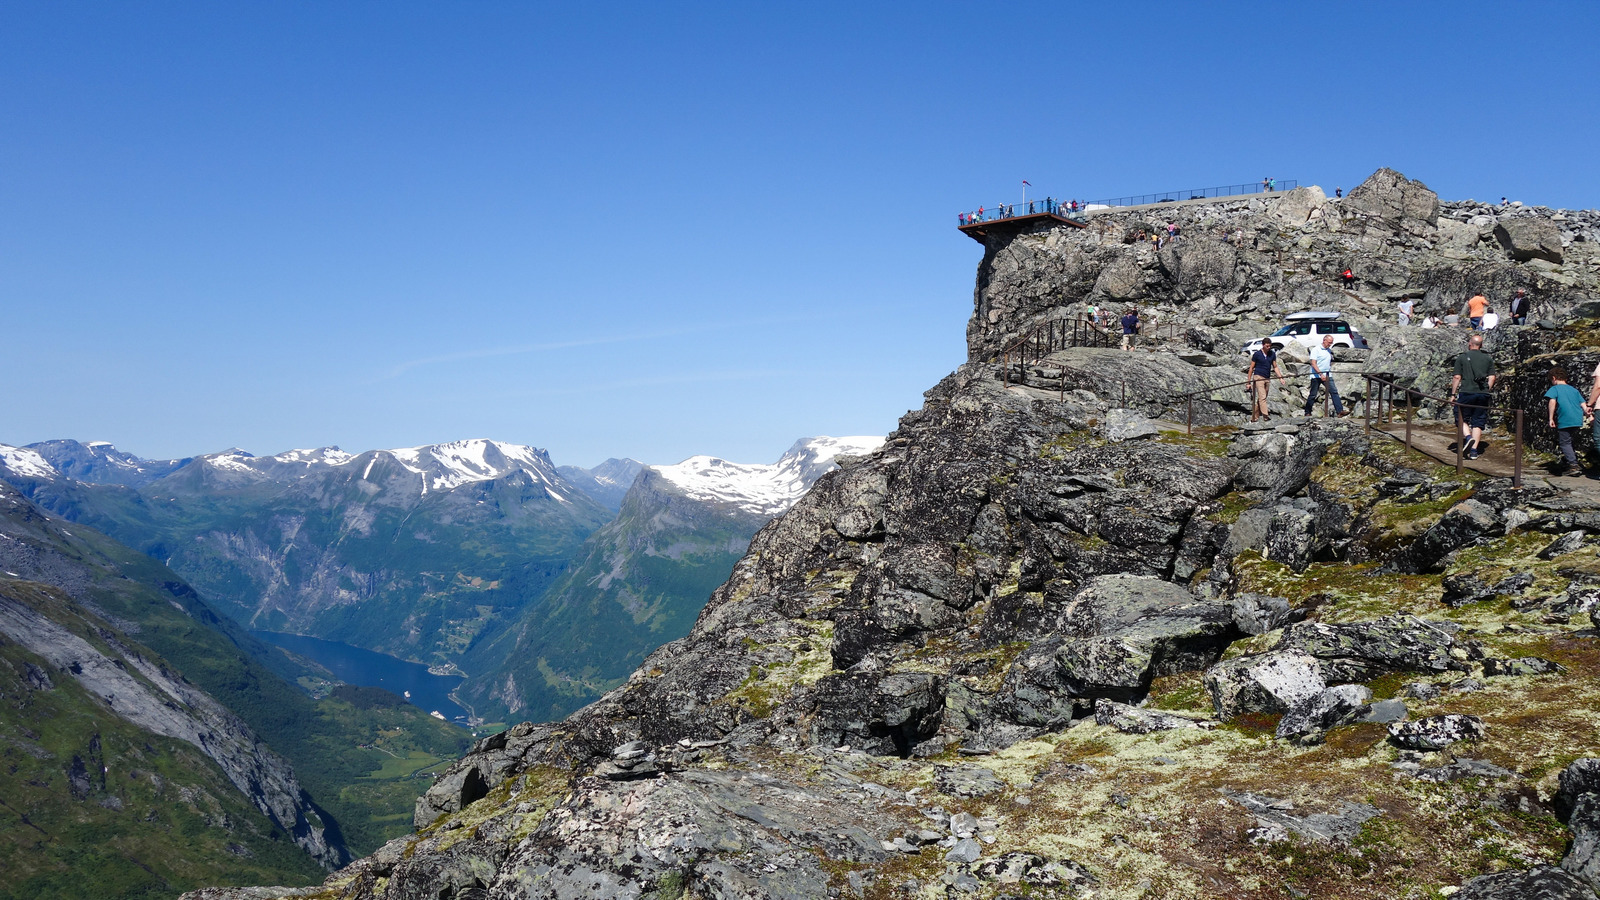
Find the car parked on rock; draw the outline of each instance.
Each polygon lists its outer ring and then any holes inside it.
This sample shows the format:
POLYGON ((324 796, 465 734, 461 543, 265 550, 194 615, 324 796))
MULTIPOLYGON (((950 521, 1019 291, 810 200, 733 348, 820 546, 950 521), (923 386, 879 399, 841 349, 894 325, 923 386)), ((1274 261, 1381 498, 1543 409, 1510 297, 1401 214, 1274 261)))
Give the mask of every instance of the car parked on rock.
MULTIPOLYGON (((1347 323, 1337 311, 1301 311, 1286 317, 1285 324, 1270 335, 1281 343, 1293 341, 1309 349, 1320 346, 1325 336, 1332 335, 1334 339, 1333 346, 1365 350, 1370 348, 1366 340, 1347 323)), ((1242 345, 1243 352, 1250 353, 1260 348, 1262 340, 1258 339, 1242 345)))

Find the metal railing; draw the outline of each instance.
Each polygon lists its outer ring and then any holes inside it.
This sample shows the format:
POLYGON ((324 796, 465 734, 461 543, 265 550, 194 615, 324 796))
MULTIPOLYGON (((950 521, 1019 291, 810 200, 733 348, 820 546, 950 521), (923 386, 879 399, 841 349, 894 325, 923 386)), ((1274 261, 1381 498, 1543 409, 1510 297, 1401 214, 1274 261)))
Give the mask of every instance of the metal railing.
MULTIPOLYGON (((1463 409, 1483 409, 1487 412, 1493 408, 1492 401, 1481 406, 1461 404, 1451 399, 1423 393, 1413 388, 1406 388, 1381 375, 1369 374, 1367 378, 1368 385, 1365 403, 1365 426, 1367 431, 1373 431, 1377 422, 1376 430, 1395 436, 1384 424, 1392 426, 1396 393, 1404 393, 1404 442, 1409 452, 1415 450, 1412 439, 1413 425, 1413 411, 1422 399, 1451 405, 1455 411, 1452 424, 1454 438, 1456 475, 1460 477, 1464 468, 1466 438, 1461 435, 1463 409)), ((1524 410, 1518 408, 1513 411, 1513 488, 1523 488, 1524 426, 1524 410)))
MULTIPOLYGON (((1054 352, 1072 347, 1085 347, 1109 349, 1120 347, 1122 332, 1098 324, 1085 316, 1080 315, 1072 319, 1052 319, 1039 323, 1002 350, 998 361, 1002 364, 1002 382, 1009 387, 1013 363, 1019 367, 1018 384, 1025 384, 1026 368, 1029 364, 1062 370, 1071 368, 1061 364, 1045 362, 1044 358, 1054 352)), ((1176 338, 1180 326, 1175 321, 1142 326, 1137 337, 1170 340, 1176 338)))
POLYGON ((1030 215, 1051 214, 1067 217, 1082 214, 1082 203, 1077 211, 1071 211, 1069 207, 1070 201, 1065 202, 1050 198, 1040 200, 1030 201, 1014 204, 1003 204, 993 207, 984 207, 980 210, 958 213, 958 224, 962 226, 997 221, 1030 215))
POLYGON ((1273 180, 1270 187, 1264 182, 1260 182, 1183 190, 1167 191, 1148 194, 1087 201, 1085 205, 1108 206, 1134 206, 1231 196, 1237 196, 1261 193, 1292 190, 1298 187, 1297 180, 1273 180))

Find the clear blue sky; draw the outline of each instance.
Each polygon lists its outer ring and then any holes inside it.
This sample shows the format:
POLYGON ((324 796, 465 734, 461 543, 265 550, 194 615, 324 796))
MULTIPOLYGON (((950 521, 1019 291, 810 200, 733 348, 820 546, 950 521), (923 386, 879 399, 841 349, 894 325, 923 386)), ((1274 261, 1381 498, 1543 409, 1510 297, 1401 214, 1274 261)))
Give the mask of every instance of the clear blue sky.
POLYGON ((333 443, 352 451, 484 436, 547 447, 558 462, 591 465, 611 455, 667 463, 695 453, 770 462, 800 435, 884 433, 962 358, 979 247, 954 229, 957 210, 1018 198, 1022 178, 1040 195, 1091 197, 1279 178, 1349 189, 1378 166, 1393 166, 1453 199, 1470 196, 1572 207, 1600 206, 1598 3, 740 3, 84 3, 0 1, 0 323, 4 336, 0 442, 103 438, 146 457, 185 455, 238 446, 260 454, 333 443))

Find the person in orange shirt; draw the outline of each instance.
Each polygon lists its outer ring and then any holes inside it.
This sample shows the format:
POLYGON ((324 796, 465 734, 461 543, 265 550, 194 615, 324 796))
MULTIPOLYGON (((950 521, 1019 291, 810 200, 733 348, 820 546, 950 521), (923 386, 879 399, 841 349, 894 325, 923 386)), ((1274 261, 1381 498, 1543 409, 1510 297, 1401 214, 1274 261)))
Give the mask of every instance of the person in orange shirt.
POLYGON ((1467 300, 1467 314, 1473 328, 1480 328, 1482 324, 1482 319, 1488 308, 1488 300, 1484 295, 1478 294, 1467 300))

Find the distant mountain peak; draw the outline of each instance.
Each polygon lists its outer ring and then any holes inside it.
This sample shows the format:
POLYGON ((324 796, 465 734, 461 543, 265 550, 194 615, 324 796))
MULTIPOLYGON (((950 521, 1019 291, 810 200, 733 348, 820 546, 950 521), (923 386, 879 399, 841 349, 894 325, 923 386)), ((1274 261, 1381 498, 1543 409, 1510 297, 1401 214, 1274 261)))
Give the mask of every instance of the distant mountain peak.
POLYGON ((749 512, 770 516, 784 512, 798 500, 822 474, 832 467, 837 456, 870 453, 879 448, 886 439, 877 436, 821 437, 799 439, 774 465, 742 464, 704 455, 691 457, 675 465, 649 467, 694 500, 731 504, 749 512))
POLYGON ((33 449, 0 444, 0 464, 18 476, 38 478, 55 478, 59 474, 42 455, 33 449))

